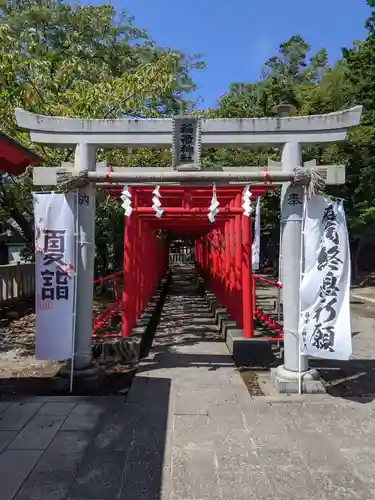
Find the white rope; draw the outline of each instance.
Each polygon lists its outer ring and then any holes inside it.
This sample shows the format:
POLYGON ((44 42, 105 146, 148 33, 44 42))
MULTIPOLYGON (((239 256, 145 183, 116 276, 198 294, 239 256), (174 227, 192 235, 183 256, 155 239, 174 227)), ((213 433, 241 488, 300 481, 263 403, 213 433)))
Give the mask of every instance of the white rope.
POLYGON ((326 183, 324 179, 319 173, 319 172, 313 169, 307 169, 302 167, 298 167, 294 169, 294 179, 292 183, 295 185, 301 185, 306 186, 305 192, 308 199, 309 199, 316 194, 324 190, 326 183))

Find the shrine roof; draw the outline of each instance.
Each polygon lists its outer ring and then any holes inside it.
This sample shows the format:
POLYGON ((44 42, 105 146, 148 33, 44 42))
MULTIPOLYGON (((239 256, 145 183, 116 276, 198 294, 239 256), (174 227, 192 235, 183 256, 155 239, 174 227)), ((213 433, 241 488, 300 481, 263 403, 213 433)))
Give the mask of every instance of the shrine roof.
POLYGON ((24 173, 26 169, 29 165, 34 165, 42 163, 42 159, 35 153, 26 148, 16 141, 12 139, 4 133, 0 132, 0 173, 6 173, 12 175, 18 176, 24 173))

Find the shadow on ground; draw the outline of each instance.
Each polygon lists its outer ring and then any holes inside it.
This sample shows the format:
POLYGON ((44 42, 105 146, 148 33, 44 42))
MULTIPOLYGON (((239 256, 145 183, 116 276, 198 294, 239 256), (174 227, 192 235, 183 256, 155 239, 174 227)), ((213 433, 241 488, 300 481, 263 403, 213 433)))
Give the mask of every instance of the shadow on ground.
MULTIPOLYGON (((54 428, 61 421, 60 428, 17 493, 17 500, 63 498, 86 500, 98 499, 103 500, 126 500, 131 499, 160 500, 169 496, 162 496, 162 487, 167 440, 167 428, 171 381, 167 379, 148 378, 137 379, 126 401, 124 397, 68 398, 64 400, 52 398, 51 402, 44 403, 34 416, 39 419, 43 418, 46 425, 48 418, 52 419, 54 428), (58 409, 60 413, 60 419, 56 413, 58 409)), ((23 402, 23 411, 27 411, 27 404, 38 404, 34 402, 23 402)), ((0 415, 3 422, 7 418, 6 411, 0 415)), ((18 407, 13 407, 13 413, 18 407)))
POLYGON ((164 462, 171 381, 167 379, 160 379, 148 377, 144 379, 137 378, 135 381, 125 405, 118 404, 118 410, 114 411, 113 406, 109 406, 101 419, 93 440, 78 468, 76 475, 67 496, 84 500, 93 498, 122 500, 129 499, 162 500, 162 490, 164 462))
POLYGON ((331 396, 347 399, 356 400, 364 402, 375 400, 375 360, 361 360, 353 359, 348 361, 324 360, 310 360, 310 366, 318 369, 322 377, 326 384, 327 391, 331 396))

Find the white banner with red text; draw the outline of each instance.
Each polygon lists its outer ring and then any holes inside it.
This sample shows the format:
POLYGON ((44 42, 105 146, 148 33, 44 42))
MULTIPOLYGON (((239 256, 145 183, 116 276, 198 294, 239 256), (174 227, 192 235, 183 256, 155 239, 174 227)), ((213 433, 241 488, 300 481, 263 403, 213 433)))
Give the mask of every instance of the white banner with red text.
POLYGON ((48 193, 34 193, 35 241, 35 286, 36 308, 36 326, 35 355, 37 360, 64 360, 72 358, 74 330, 75 286, 76 277, 75 268, 76 245, 75 230, 76 194, 48 193))

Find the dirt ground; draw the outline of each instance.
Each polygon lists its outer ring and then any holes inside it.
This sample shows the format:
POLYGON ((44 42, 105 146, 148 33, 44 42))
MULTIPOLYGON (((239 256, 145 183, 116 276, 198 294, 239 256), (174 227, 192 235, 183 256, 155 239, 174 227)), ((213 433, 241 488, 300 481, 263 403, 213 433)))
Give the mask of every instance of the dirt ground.
MULTIPOLYGON (((24 304, 16 310, 12 309, 5 311, 0 319, 0 394, 38 394, 47 395, 66 392, 69 388, 68 380, 60 377, 60 369, 65 364, 61 361, 39 361, 35 359, 35 313, 32 306, 28 304, 24 304)), ((111 394, 120 391, 126 391, 134 375, 134 367, 101 363, 101 367, 98 385, 93 389, 98 394, 111 394)), ((103 300, 94 302, 94 315, 96 315, 106 307, 107 303, 103 300)), ((76 392, 86 393, 86 388, 78 386, 76 392)), ((115 331, 119 326, 111 324, 107 330, 115 331)))
MULTIPOLYGON (((0 320, 0 392, 12 392, 17 393, 22 386, 22 392, 38 393, 43 392, 54 392, 54 387, 51 381, 55 380, 63 363, 56 361, 36 361, 35 356, 35 314, 29 305, 19 311, 8 311, 0 320)), ((361 299, 355 298, 355 294, 375 299, 375 286, 353 289, 353 296, 351 305, 352 321, 353 353, 352 359, 346 362, 312 360, 311 364, 319 368, 331 394, 342 397, 364 397, 375 394, 375 304, 361 299)), ((105 393, 119 389, 130 382, 135 369, 129 370, 130 367, 112 366, 106 368, 107 374, 126 377, 114 383, 115 390, 112 382, 103 389, 105 393)), ((258 387, 252 374, 243 373, 246 384, 251 385, 252 391, 258 387)), ((95 301, 95 315, 107 305, 102 301, 95 301)))

